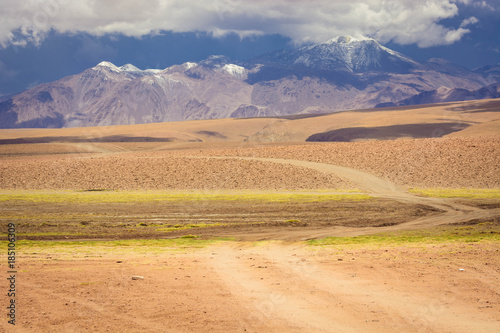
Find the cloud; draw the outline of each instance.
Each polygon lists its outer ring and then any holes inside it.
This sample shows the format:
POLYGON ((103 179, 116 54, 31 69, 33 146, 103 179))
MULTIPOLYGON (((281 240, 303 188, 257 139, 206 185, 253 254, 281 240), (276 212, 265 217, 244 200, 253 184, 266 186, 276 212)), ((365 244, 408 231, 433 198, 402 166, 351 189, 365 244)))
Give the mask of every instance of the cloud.
MULTIPOLYGON (((484 8, 485 9, 492 10, 492 11, 496 10, 493 4, 489 4, 488 2, 483 0, 484 1, 475 1, 472 6, 484 8)), ((497 10, 498 8, 498 3, 497 5, 497 10)))
POLYGON ((265 34, 280 34, 288 37, 298 44, 306 42, 321 42, 340 34, 367 35, 375 38, 382 42, 392 41, 402 44, 416 44, 422 47, 449 44, 455 42, 468 32, 464 27, 475 23, 470 19, 459 27, 446 27, 440 21, 458 15, 458 4, 465 5, 473 0, 429 0, 425 1, 403 0, 336 0, 212 0, 143 0, 139 2, 132 0, 81 0, 77 1, 65 0, 0 0, 2 11, 2 19, 0 23, 0 44, 4 46, 11 44, 22 45, 26 43, 40 44, 50 30, 66 33, 78 33, 83 32, 98 36, 110 34, 121 34, 138 37, 169 31, 178 32, 199 31, 210 32, 217 36, 232 32, 243 36, 265 34))
POLYGON ((476 17, 472 16, 462 21, 461 25, 460 23, 460 28, 463 28, 469 25, 473 25, 479 22, 479 21, 476 17))

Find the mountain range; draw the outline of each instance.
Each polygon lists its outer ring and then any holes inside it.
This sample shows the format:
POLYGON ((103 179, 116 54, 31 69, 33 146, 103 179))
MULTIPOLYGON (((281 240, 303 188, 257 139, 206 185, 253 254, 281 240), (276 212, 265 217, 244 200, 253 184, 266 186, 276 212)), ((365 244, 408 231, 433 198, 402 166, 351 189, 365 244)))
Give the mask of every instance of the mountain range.
POLYGON ((40 85, 19 94, 0 100, 0 128, 46 128, 136 124, 203 119, 255 117, 323 113, 347 110, 500 97, 500 65, 488 66, 471 71, 442 59, 435 58, 422 63, 383 46, 373 39, 339 36, 324 43, 272 52, 244 62, 234 62, 223 56, 212 56, 198 63, 190 62, 162 69, 140 69, 130 64, 119 67, 109 62, 103 62, 78 74, 40 85))

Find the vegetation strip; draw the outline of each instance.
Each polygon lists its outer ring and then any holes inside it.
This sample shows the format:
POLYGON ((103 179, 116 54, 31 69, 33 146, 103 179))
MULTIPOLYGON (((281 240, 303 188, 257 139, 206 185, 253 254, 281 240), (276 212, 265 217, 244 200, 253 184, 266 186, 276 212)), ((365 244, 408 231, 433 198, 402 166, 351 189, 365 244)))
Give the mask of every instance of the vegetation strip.
MULTIPOLYGON (((201 249, 211 245, 234 240, 233 238, 225 237, 206 239, 201 239, 193 235, 186 235, 178 238, 168 239, 143 239, 121 240, 93 240, 71 241, 39 241, 23 240, 19 241, 19 247, 23 249, 22 254, 24 256, 43 254, 70 254, 76 256, 116 254, 128 253, 133 254, 150 254, 181 251, 189 249, 201 249)), ((3 240, 0 244, 5 245, 3 240)))
POLYGON ((0 193, 0 202, 11 201, 41 202, 48 203, 117 203, 140 202, 177 201, 235 201, 239 200, 254 201, 279 202, 296 201, 306 202, 351 200, 358 201, 372 199, 370 195, 351 190, 334 192, 301 192, 297 191, 283 192, 250 192, 245 191, 225 192, 205 192, 201 191, 191 192, 129 191, 94 191, 81 192, 71 191, 4 191, 0 193))
POLYGON ((442 243, 453 243, 457 242, 470 243, 485 241, 492 242, 500 242, 500 225, 492 222, 485 222, 474 225, 454 226, 444 226, 436 228, 409 231, 405 231, 353 237, 329 237, 322 239, 308 240, 307 244, 311 246, 326 246, 349 245, 405 245, 415 243, 425 244, 442 243))
MULTIPOLYGON (((83 256, 94 255, 102 255, 124 253, 138 253, 149 254, 180 251, 191 249, 201 249, 211 245, 236 241, 232 237, 222 237, 203 239, 193 235, 186 235, 178 238, 165 239, 102 240, 64 241, 40 241, 24 240, 18 241, 19 247, 23 249, 23 256, 46 254, 67 254, 83 256)), ((405 231, 353 237, 331 237, 306 241, 303 243, 313 248, 334 246, 373 246, 377 247, 386 246, 404 246, 434 244, 489 242, 500 243, 500 225, 492 222, 484 222, 474 225, 452 226, 445 226, 423 230, 405 231)), ((1 245, 5 246, 6 242, 2 240, 1 245)), ((256 242, 255 246, 264 242, 256 242)))
POLYGON ((456 188, 413 188, 409 190, 409 192, 417 195, 429 197, 446 198, 456 198, 479 199, 500 199, 500 189, 486 189, 464 188, 454 189, 456 188))

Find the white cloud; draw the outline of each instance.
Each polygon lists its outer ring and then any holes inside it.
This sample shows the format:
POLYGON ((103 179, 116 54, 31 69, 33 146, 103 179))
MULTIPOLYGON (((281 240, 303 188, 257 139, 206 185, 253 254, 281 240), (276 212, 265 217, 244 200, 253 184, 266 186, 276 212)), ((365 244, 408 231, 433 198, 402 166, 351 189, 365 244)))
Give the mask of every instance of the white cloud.
POLYGON ((405 0, 336 0, 216 0, 212 1, 200 0, 143 0, 139 2, 132 0, 81 0, 77 1, 65 0, 0 0, 2 15, 0 23, 0 44, 5 45, 16 43, 20 45, 24 42, 40 43, 51 29, 61 32, 70 33, 85 32, 96 35, 119 33, 129 36, 140 36, 157 33, 163 30, 178 32, 195 31, 207 31, 219 36, 232 31, 244 36, 259 34, 280 34, 290 37, 296 44, 309 41, 320 42, 340 34, 365 35, 371 36, 383 42, 394 41, 401 44, 417 44, 422 47, 454 43, 469 31, 463 27, 477 22, 465 20, 460 28, 446 27, 439 22, 443 19, 453 17, 458 14, 457 2, 465 4, 472 0, 429 0, 425 1, 405 0))
POLYGON ((446 33, 445 38, 445 39, 449 45, 461 39, 463 35, 464 35, 470 32, 470 31, 471 30, 460 28, 456 30, 451 30, 446 33))
MULTIPOLYGON (((488 10, 492 10, 492 11, 496 10, 494 6, 486 1, 482 0, 484 1, 476 1, 472 4, 476 7, 480 7, 488 10)), ((498 2, 496 5, 498 10, 498 2)), ((491 0, 490 1, 491 3, 491 0)))
POLYGON ((475 17, 473 16, 468 18, 464 20, 463 20, 460 26, 462 28, 463 28, 469 25, 473 25, 479 22, 479 20, 475 17))

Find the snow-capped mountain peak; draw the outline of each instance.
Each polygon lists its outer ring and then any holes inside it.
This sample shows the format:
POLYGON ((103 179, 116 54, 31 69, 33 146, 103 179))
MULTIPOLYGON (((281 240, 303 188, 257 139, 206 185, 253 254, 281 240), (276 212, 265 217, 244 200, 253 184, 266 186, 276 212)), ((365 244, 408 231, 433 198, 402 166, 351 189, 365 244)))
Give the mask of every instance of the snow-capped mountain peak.
POLYGON ((0 101, 0 128, 29 127, 61 127, 117 125, 170 121, 239 117, 281 116, 314 112, 318 110, 332 111, 386 106, 405 105, 482 98, 498 98, 500 94, 500 66, 489 66, 473 72, 439 59, 432 59, 425 63, 420 64, 401 54, 383 46, 371 38, 363 37, 340 36, 323 43, 269 53, 244 63, 235 62, 224 56, 213 56, 197 63, 192 62, 171 66, 163 70, 151 69, 142 70, 130 64, 119 67, 106 60, 83 72, 52 83, 45 83, 6 100, 0 101))
POLYGON ((112 63, 107 61, 102 61, 93 68, 94 69, 107 68, 107 69, 117 73, 121 71, 121 69, 112 63))
POLYGON ((342 44, 348 44, 353 43, 370 40, 375 41, 374 39, 367 37, 364 36, 354 37, 347 35, 342 35, 333 38, 329 40, 322 44, 335 44, 333 43, 342 44))
POLYGON ((323 43, 305 46, 297 49, 277 51, 260 57, 254 60, 254 63, 287 65, 296 66, 298 65, 317 70, 338 71, 346 71, 354 73, 379 72, 396 72, 405 71, 419 66, 419 64, 411 59, 395 51, 389 49, 381 45, 375 40, 371 38, 362 36, 355 37, 343 35, 331 39, 323 43))
POLYGON ((124 74, 128 77, 140 77, 148 75, 155 75, 163 71, 159 69, 150 69, 142 70, 135 66, 129 63, 119 67, 108 61, 102 61, 91 69, 101 71, 104 69, 103 73, 107 76, 109 76, 109 71, 118 74, 124 74))
POLYGON ((122 71, 133 72, 137 72, 142 70, 140 69, 135 66, 131 64, 126 64, 118 68, 121 69, 122 71))
POLYGON ((194 62, 187 62, 182 65, 186 70, 188 70, 197 66, 198 64, 194 62))
POLYGON ((247 70, 243 67, 238 65, 232 64, 227 64, 223 66, 222 69, 223 70, 231 75, 239 78, 243 78, 246 76, 247 72, 247 70))

